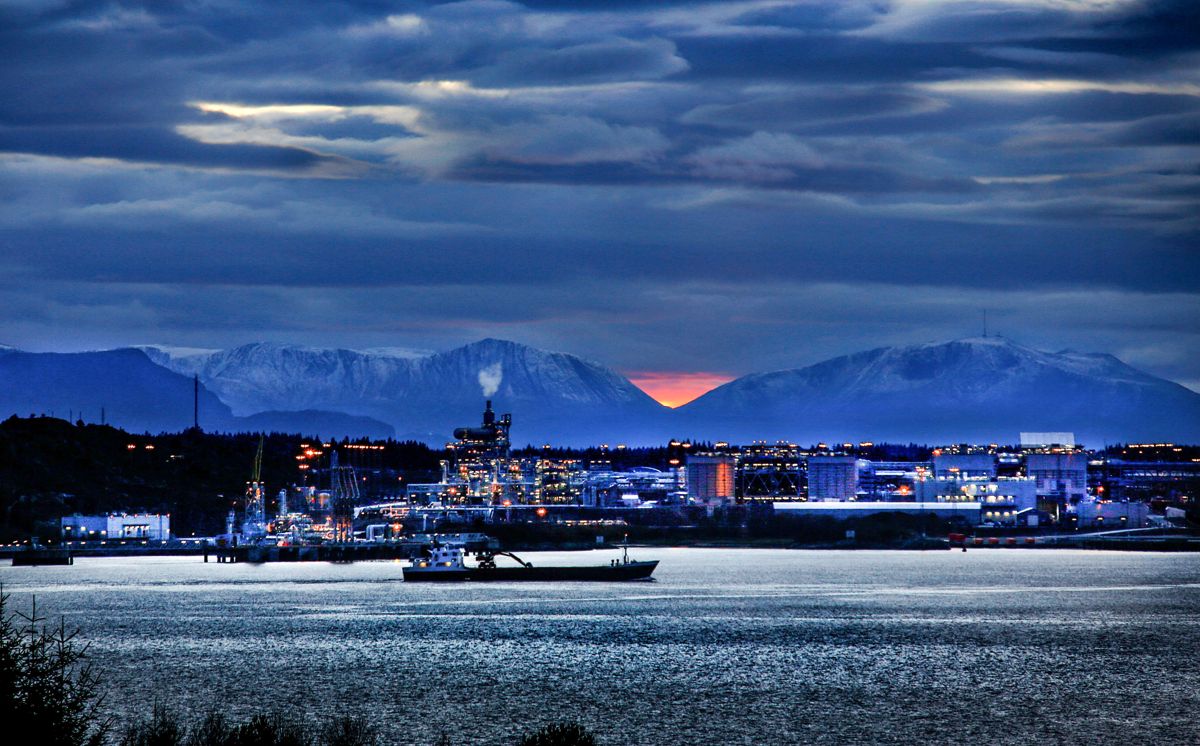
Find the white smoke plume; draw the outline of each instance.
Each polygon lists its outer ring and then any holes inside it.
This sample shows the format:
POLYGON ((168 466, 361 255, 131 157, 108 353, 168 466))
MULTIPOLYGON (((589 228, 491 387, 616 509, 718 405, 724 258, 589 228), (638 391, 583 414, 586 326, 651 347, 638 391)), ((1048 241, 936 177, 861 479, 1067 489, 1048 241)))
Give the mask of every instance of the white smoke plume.
POLYGON ((478 374, 478 381, 482 389, 482 393, 485 398, 493 396, 499 390, 503 375, 502 363, 497 362, 480 370, 478 374))

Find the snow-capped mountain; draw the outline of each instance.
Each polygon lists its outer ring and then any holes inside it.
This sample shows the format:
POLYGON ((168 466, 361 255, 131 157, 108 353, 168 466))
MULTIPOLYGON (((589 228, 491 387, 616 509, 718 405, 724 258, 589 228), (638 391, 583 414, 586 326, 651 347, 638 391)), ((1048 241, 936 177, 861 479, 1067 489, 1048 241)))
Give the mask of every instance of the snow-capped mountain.
POLYGON ((140 347, 158 364, 189 376, 195 374, 240 416, 271 410, 329 409, 357 414, 370 414, 381 392, 394 391, 404 386, 410 370, 411 359, 385 354, 369 354, 343 349, 326 349, 265 343, 256 343, 225 350, 191 352, 152 346, 140 347))
POLYGON ((1020 431, 1071 431, 1091 446, 1121 440, 1200 441, 1200 394, 1132 368, 1111 355, 1038 351, 1002 338, 992 337, 870 350, 799 369, 749 375, 729 383, 674 411, 661 406, 622 376, 599 364, 494 338, 438 353, 389 348, 360 351, 256 343, 228 350, 153 347, 75 354, 0 352, 0 414, 83 410, 91 421, 105 405, 109 422, 136 429, 181 429, 191 423, 191 375, 202 381, 201 424, 208 429, 279 430, 331 436, 396 434, 437 444, 449 440, 454 427, 476 424, 485 398, 493 399, 497 411, 514 413, 513 442, 582 445, 604 442, 659 443, 672 436, 739 441, 785 438, 807 443, 820 440, 1015 441, 1020 431))
POLYGON ((201 381, 241 416, 267 410, 293 410, 317 408, 373 417, 392 424, 403 437, 415 437, 437 443, 446 441, 454 427, 475 424, 485 398, 494 399, 497 410, 514 412, 513 438, 517 442, 588 443, 605 439, 636 438, 641 432, 658 440, 667 410, 625 378, 604 366, 562 353, 550 352, 503 340, 487 339, 444 352, 431 353, 391 348, 360 351, 258 343, 217 352, 179 352, 159 347, 141 347, 157 362, 177 372, 200 375, 201 381))
POLYGON ((677 410, 691 434, 732 439, 789 438, 804 442, 825 439, 919 440, 928 442, 985 441, 1013 442, 1021 431, 1072 431, 1088 444, 1144 439, 1200 439, 1200 394, 1132 368, 1111 355, 1038 351, 997 336, 918 345, 882 348, 833 359, 804 368, 748 375, 720 387, 677 410))

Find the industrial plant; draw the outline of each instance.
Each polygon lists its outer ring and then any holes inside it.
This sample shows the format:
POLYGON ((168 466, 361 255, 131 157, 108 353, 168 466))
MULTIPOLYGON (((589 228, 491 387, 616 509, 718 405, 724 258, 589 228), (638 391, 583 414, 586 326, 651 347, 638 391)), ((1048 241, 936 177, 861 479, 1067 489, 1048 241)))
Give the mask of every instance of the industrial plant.
MULTIPOLYGON (((222 532, 204 540, 219 560, 409 557, 438 540, 438 534, 453 534, 455 542, 483 548, 495 547, 488 535, 511 525, 590 529, 602 542, 635 527, 688 527, 708 522, 785 521, 805 520, 851 522, 889 514, 919 521, 934 519, 960 532, 1095 533, 1132 532, 1179 527, 1200 493, 1200 459, 1193 449, 1171 444, 1130 444, 1120 452, 1088 450, 1069 433, 1021 432, 1018 444, 952 444, 933 448, 888 446, 867 441, 801 446, 792 442, 707 443, 673 440, 662 450, 633 452, 621 443, 565 452, 551 447, 513 449, 513 415, 496 412, 488 399, 478 425, 455 428, 428 480, 418 478, 429 471, 399 469, 384 457, 389 445, 378 442, 299 442, 292 481, 269 486, 263 475, 263 437, 249 465, 243 495, 231 501, 222 532)), ((169 514, 145 513, 63 516, 60 539, 68 545, 169 543, 173 539, 169 514)))

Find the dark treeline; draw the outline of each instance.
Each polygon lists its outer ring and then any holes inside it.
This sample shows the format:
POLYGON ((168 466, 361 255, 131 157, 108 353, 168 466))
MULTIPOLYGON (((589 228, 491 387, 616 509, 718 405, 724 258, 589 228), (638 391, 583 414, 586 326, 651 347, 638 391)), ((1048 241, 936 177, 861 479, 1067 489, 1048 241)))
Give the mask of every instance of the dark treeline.
MULTIPOLYGON (((213 434, 193 430, 163 434, 132 434, 110 426, 69 422, 49 417, 11 418, 0 423, 0 540, 57 535, 57 520, 64 514, 115 511, 147 511, 171 513, 172 530, 177 536, 210 535, 223 530, 225 513, 242 496, 252 471, 260 434, 213 434)), ((295 434, 262 434, 263 454, 261 477, 271 491, 305 482, 296 458, 302 444, 321 446, 320 441, 295 434)), ((369 455, 375 467, 408 479, 424 480, 436 475, 442 452, 414 442, 378 441, 384 448, 369 455)), ((352 449, 342 449, 343 463, 354 463, 355 458, 367 458, 352 449)))
MULTIPOLYGON (((612 444, 582 448, 549 447, 528 445, 512 452, 515 457, 541 457, 557 459, 574 459, 593 462, 608 462, 617 470, 638 466, 646 466, 663 469, 685 463, 688 454, 730 449, 727 445, 718 449, 712 441, 701 440, 673 439, 670 443, 661 446, 621 447, 612 444)), ((931 459, 932 447, 915 443, 854 443, 852 448, 844 451, 865 459, 889 461, 921 461, 931 459)), ((843 452, 845 444, 826 444, 828 452, 843 452)), ((801 448, 810 452, 820 450, 815 443, 801 448)), ((732 450, 740 450, 735 446, 732 450)))

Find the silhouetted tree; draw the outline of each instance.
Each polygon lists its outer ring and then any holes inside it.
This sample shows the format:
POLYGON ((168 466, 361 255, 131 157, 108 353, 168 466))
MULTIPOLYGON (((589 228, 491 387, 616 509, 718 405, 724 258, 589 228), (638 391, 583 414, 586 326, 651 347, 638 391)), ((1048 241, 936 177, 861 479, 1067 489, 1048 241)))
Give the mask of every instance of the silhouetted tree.
POLYGON ((547 725, 540 729, 528 734, 519 742, 519 746, 596 746, 596 739, 594 735, 581 725, 577 723, 568 722, 547 725))
POLYGON ((38 615, 36 600, 32 602, 29 614, 9 611, 9 595, 0 591, 0 720, 7 732, 28 734, 28 742, 56 746, 97 746, 104 742, 112 721, 101 714, 102 697, 98 678, 92 666, 85 662, 86 646, 76 642, 76 631, 68 632, 63 621, 56 626, 47 625, 45 618, 38 615))

